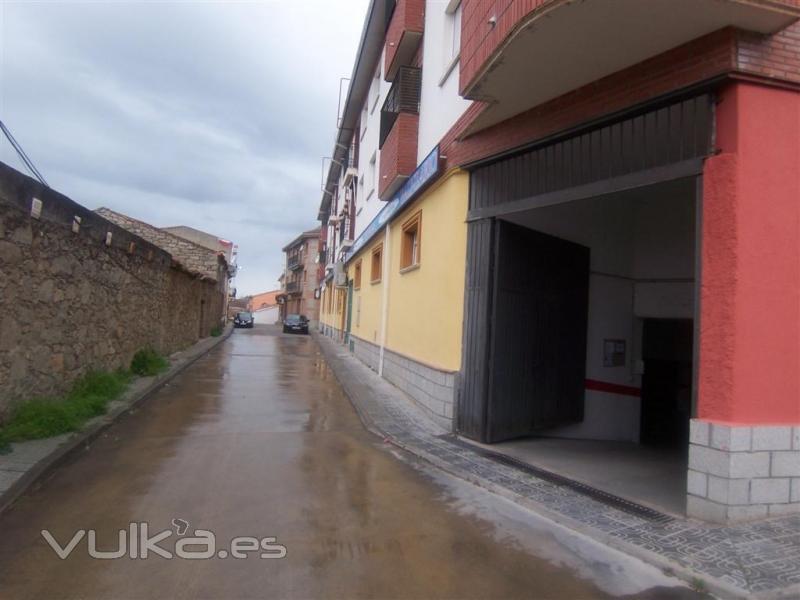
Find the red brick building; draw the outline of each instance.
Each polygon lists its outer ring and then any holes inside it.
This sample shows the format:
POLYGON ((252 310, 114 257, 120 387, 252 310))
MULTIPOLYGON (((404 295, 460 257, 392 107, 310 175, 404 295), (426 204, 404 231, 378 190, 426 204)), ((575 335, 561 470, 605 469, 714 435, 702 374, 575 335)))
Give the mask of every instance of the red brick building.
POLYGON ((316 324, 319 318, 319 298, 320 228, 316 228, 302 233, 293 240, 282 249, 286 257, 283 288, 278 296, 278 301, 280 305, 280 317, 284 319, 287 314, 298 314, 306 316, 312 324, 316 324))

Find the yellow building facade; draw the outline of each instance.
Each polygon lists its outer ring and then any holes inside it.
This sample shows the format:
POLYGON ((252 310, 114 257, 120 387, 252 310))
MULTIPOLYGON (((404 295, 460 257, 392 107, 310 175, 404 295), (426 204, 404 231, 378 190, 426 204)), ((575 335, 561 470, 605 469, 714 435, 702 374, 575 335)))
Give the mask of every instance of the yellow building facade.
POLYGON ((348 338, 353 353, 374 370, 405 391, 444 425, 451 419, 455 389, 455 373, 460 370, 462 339, 469 181, 468 172, 455 170, 445 174, 421 195, 404 207, 353 256, 348 259, 345 272, 352 296, 348 303, 348 287, 327 285, 322 294, 321 319, 323 332, 336 338, 348 338))
POLYGON ((320 325, 323 332, 332 337, 340 337, 344 331, 346 326, 346 310, 347 292, 346 288, 338 288, 332 285, 328 285, 323 289, 321 294, 320 315, 320 325))

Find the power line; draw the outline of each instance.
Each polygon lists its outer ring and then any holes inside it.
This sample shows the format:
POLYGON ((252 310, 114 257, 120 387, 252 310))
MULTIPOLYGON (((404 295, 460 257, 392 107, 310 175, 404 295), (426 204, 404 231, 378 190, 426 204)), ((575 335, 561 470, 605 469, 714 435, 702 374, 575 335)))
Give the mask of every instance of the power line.
POLYGON ((30 159, 16 140, 4 123, 0 119, 0 129, 5 135, 5 136, 29 171, 36 178, 44 185, 49 188, 49 185, 30 159))

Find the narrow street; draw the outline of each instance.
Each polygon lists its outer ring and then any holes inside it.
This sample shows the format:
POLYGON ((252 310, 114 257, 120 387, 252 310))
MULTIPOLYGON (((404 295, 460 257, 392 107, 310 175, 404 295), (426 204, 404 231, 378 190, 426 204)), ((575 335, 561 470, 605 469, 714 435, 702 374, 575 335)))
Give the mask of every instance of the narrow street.
MULTIPOLYGON (((0 598, 189 598, 449 597, 502 598, 691 597, 692 591, 653 569, 551 525, 501 499, 416 462, 366 431, 309 336, 284 336, 276 326, 260 324, 251 330, 236 330, 233 336, 176 378, 0 517, 0 598), (214 532, 217 550, 228 547, 233 536, 274 537, 288 549, 285 559, 263 559, 254 551, 247 558, 167 559, 152 554, 146 559, 100 560, 90 557, 84 537, 66 560, 60 560, 39 532, 46 529, 64 547, 77 530, 97 530, 97 548, 107 551, 119 548, 118 531, 146 521, 151 533, 179 528, 181 519, 191 528, 214 532)), ((178 533, 159 545, 173 550, 178 533)))

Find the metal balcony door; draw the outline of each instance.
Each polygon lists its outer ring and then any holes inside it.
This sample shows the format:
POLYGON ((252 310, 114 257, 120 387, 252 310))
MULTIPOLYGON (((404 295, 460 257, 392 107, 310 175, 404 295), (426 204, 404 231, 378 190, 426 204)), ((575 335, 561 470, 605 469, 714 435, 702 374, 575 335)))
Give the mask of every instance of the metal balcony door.
POLYGON ((495 244, 494 299, 492 304, 490 361, 489 366, 489 394, 487 410, 487 441, 494 442, 530 434, 540 429, 581 421, 583 417, 588 309, 589 248, 503 221, 497 221, 495 244))

